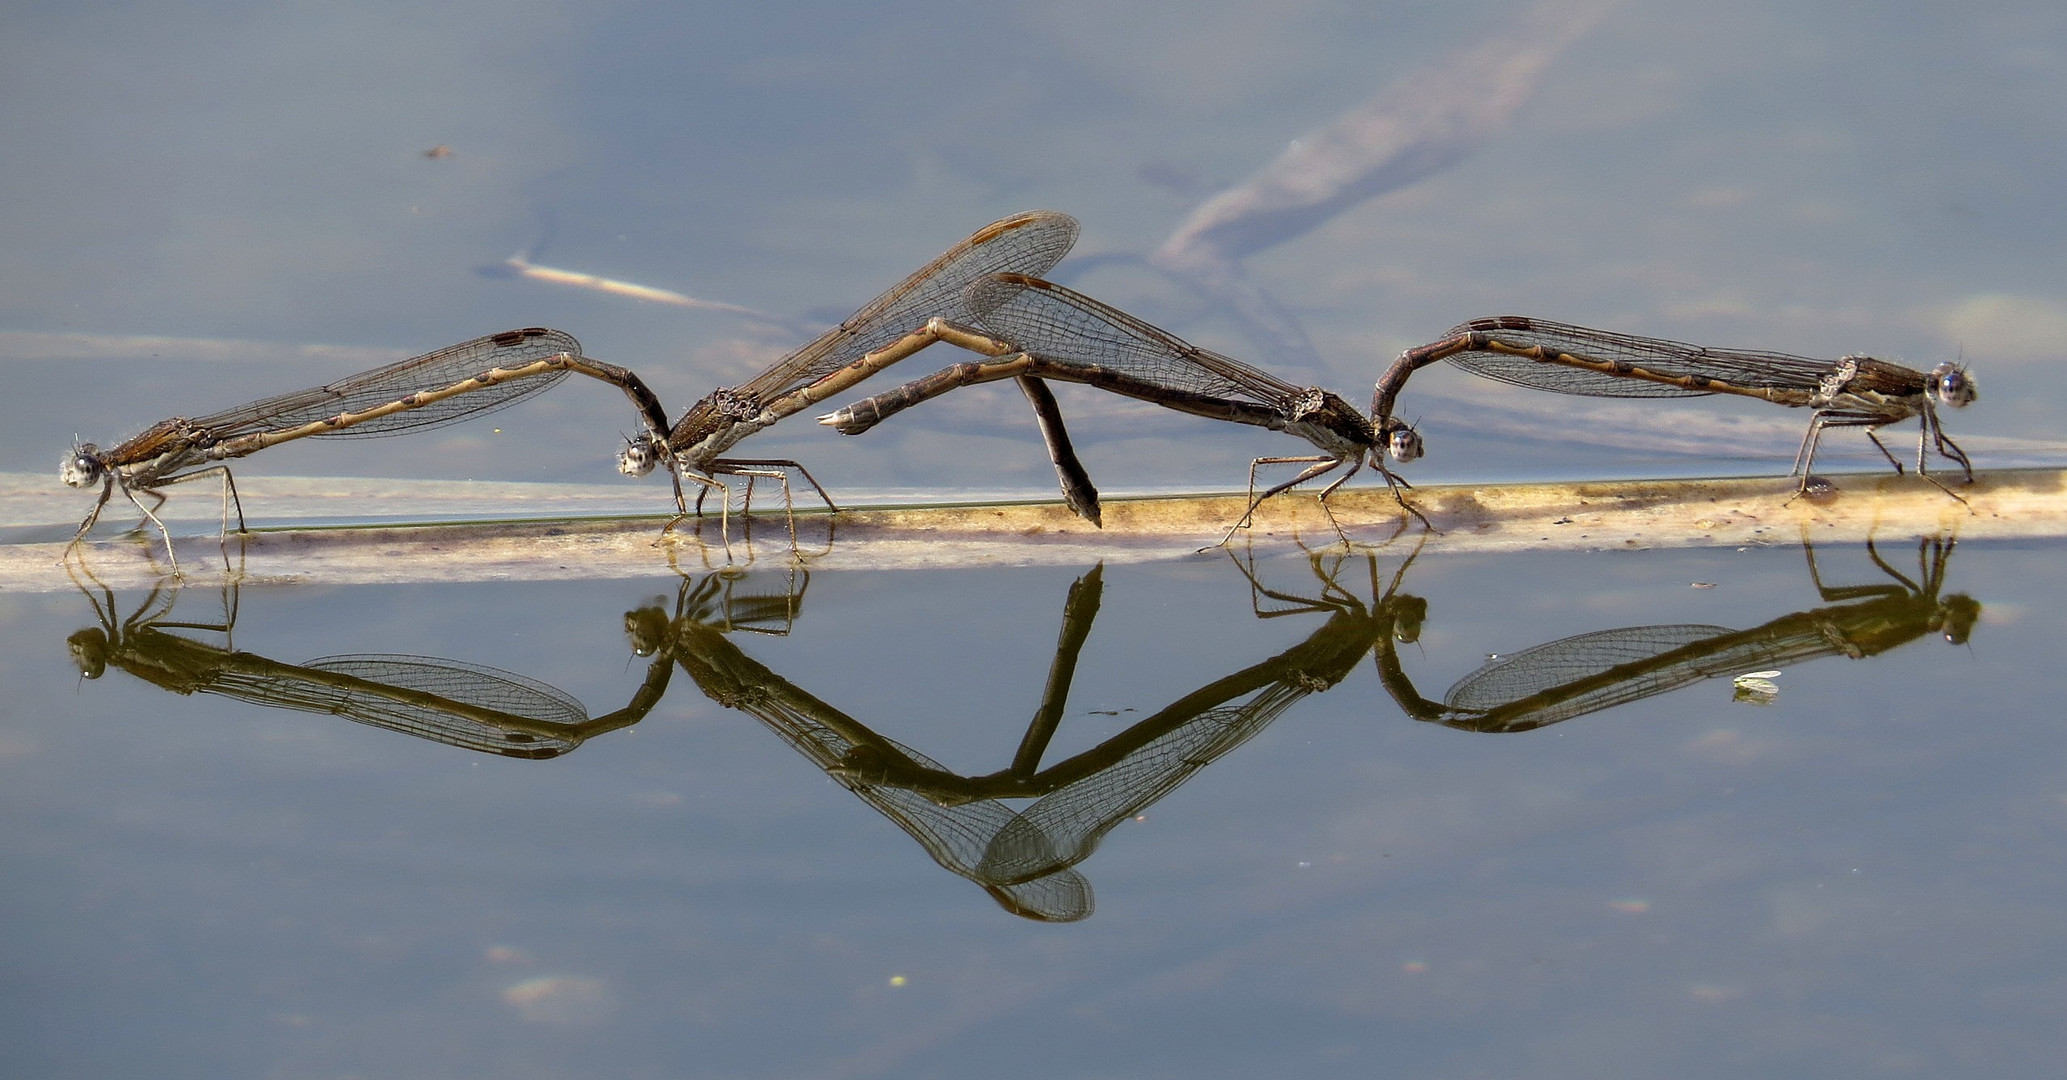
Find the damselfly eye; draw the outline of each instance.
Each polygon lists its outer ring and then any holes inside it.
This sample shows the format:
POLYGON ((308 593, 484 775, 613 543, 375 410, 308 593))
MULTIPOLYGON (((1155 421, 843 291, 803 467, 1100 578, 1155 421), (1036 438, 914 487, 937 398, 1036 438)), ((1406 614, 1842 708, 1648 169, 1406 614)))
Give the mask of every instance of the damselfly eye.
POLYGON ((1388 450, 1398 462, 1410 462, 1421 458, 1426 450, 1421 436, 1412 427, 1402 427, 1392 432, 1388 440, 1388 450))
POLYGON ((1409 644, 1417 643, 1426 621, 1428 606, 1426 598, 1403 594, 1394 598, 1391 604, 1394 616, 1393 635, 1398 642, 1409 644))
POLYGON ((653 657, 664 643, 669 627, 668 616, 657 598, 653 604, 625 613, 625 630, 634 655, 641 657, 653 657))
POLYGON ((103 473, 102 465, 96 454, 97 449, 89 444, 78 447, 60 465, 60 478, 67 486, 78 487, 88 486, 99 480, 103 473))
POLYGON ((105 672, 108 658, 113 650, 105 633, 97 628, 87 628, 74 633, 67 639, 68 649, 79 674, 86 679, 99 679, 105 672))
POLYGON ((621 473, 628 476, 639 477, 649 474, 658 465, 659 455, 649 440, 631 441, 621 453, 618 467, 621 473))
POLYGON ((1950 407, 1964 407, 1977 399, 1977 389, 1974 379, 1964 368, 1949 364, 1942 364, 1931 372, 1933 395, 1950 407))
POLYGON ((1967 644, 1981 613, 1981 604, 1965 594, 1957 594, 1945 599, 1941 607, 1943 639, 1949 644, 1960 645, 1967 644))

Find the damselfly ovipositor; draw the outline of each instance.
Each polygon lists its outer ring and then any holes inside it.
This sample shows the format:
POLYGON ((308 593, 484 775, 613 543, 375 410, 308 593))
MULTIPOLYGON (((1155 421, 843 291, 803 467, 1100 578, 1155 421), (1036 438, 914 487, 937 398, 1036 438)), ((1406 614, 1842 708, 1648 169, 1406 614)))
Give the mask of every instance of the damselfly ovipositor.
POLYGON ((91 443, 76 444, 59 471, 62 481, 73 488, 102 484, 100 498, 77 532, 83 538, 118 487, 160 531, 176 570, 177 561, 169 531, 154 511, 164 500, 162 487, 217 474, 223 481, 223 532, 227 536, 230 511, 235 508, 239 532, 246 530, 241 505, 225 461, 303 437, 379 437, 448 424, 494 411, 553 386, 573 371, 617 385, 631 398, 648 433, 668 429, 659 402, 634 372, 582 356, 580 344, 569 334, 544 328, 527 328, 484 337, 315 387, 255 401, 199 418, 172 417, 105 451, 91 443), (137 493, 153 495, 157 502, 147 507, 137 493))
POLYGON ((1904 469, 1877 436, 1877 428, 1914 417, 1921 419, 1916 471, 1953 496, 1926 468, 1930 450, 1959 465, 1970 483, 1973 474, 1967 455, 1942 431, 1937 407, 1961 408, 1977 399, 1975 381, 1963 366, 1944 362, 1927 373, 1866 356, 1848 356, 1832 361, 1762 351, 1710 348, 1673 341, 1633 336, 1520 316, 1477 319, 1452 328, 1442 340, 1405 351, 1377 382, 1373 400, 1373 424, 1391 437, 1402 461, 1420 455, 1420 437, 1391 417, 1398 395, 1412 372, 1444 359, 1477 375, 1525 387, 1582 396, 1644 398, 1728 394, 1813 410, 1792 471, 1801 477, 1798 491, 1808 491, 1812 461, 1825 427, 1861 427, 1898 473, 1904 469))

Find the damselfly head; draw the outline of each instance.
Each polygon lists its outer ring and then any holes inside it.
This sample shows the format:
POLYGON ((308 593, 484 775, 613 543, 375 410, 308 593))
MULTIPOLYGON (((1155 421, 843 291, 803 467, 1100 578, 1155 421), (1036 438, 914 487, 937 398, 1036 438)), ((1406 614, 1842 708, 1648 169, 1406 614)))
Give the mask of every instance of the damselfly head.
POLYGON ((1943 600, 1939 609, 1941 633, 1948 644, 1963 645, 1968 643, 1973 629, 1981 614, 1981 603, 1963 594, 1956 594, 1943 600))
POLYGON ((1410 425, 1401 425, 1390 432, 1387 439, 1387 450, 1395 460, 1403 463, 1415 461, 1425 454, 1425 445, 1417 430, 1410 425))
POLYGON ((73 450, 60 465, 60 478, 66 485, 77 488, 87 487, 99 481, 104 474, 105 468, 99 457, 99 448, 93 444, 75 444, 73 450))
POLYGON ((622 474, 634 477, 642 477, 653 471, 662 459, 665 449, 657 444, 658 440, 649 435, 626 439, 625 449, 620 453, 618 467, 622 474))
POLYGON ((656 598, 652 603, 625 614, 625 630, 633 653, 640 657, 653 657, 665 643, 670 629, 669 619, 660 599, 656 598))
POLYGON ((74 663, 82 677, 90 680, 100 678, 105 672, 109 656, 113 650, 107 634, 99 627, 92 627, 75 632, 67 638, 68 648, 74 663))
POLYGON ((1966 406, 1977 399, 1978 393, 1975 381, 1969 372, 1962 366, 1949 362, 1938 365, 1930 373, 1930 394, 1942 404, 1957 408, 1966 406))
POLYGON ((1400 643, 1412 644, 1418 642, 1425 624, 1429 605, 1427 599, 1408 594, 1400 594, 1393 597, 1389 605, 1393 618, 1393 637, 1400 643))

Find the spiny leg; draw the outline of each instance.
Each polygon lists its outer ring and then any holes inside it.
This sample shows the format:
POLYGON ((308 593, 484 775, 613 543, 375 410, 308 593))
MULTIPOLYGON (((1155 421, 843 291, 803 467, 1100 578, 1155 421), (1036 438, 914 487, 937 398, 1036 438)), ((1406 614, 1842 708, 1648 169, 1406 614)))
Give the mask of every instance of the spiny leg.
POLYGON ((1927 437, 1942 456, 1961 465, 1967 483, 1973 483, 1971 463, 1966 454, 1944 432, 1935 408, 1927 400, 1923 413, 1923 428, 1919 438, 1919 473, 1926 473, 1924 463, 1926 456, 1925 442, 1927 437))
MULTIPOLYGON (((751 473, 745 469, 730 468, 734 466, 745 466, 766 469, 794 469, 805 478, 829 509, 837 513, 840 509, 823 487, 801 463, 790 459, 729 459, 720 459, 713 463, 719 469, 713 470, 740 475, 775 475, 768 473, 751 473)), ((744 513, 751 508, 743 508, 744 513)))
MULTIPOLYGON (((1435 527, 1430 519, 1415 505, 1404 496, 1401 489, 1413 487, 1406 480, 1380 465, 1379 470, 1386 480, 1390 492, 1399 506, 1414 520, 1418 520, 1428 532, 1440 534, 1440 530, 1435 527)), ((1403 527, 1406 519, 1402 519, 1403 527)))
POLYGON ((83 521, 75 533, 73 542, 76 546, 95 524, 111 497, 116 480, 113 473, 109 472, 104 481, 103 489, 94 507, 83 521))
POLYGON ((1800 478, 1794 492, 1783 502, 1783 506, 1791 504, 1795 499, 1807 496, 1813 477, 1811 471, 1814 456, 1819 445, 1822 432, 1826 426, 1848 426, 1839 415, 1826 410, 1819 410, 1812 415, 1810 424, 1798 452, 1791 475, 1798 474, 1800 478))
MULTIPOLYGON (((701 517, 704 499, 713 489, 721 495, 721 536, 726 544, 728 560, 730 556, 729 543, 729 488, 720 480, 695 472, 689 472, 689 478, 700 486, 699 494, 694 512, 695 516, 701 517)), ((661 541, 667 540, 680 522, 688 519, 692 515, 688 510, 682 509, 665 524, 661 532, 661 541)))
MULTIPOLYGON (((1225 545, 1237 531, 1251 526, 1254 511, 1268 498, 1341 466, 1343 459, 1331 456, 1268 457, 1252 460, 1249 473, 1249 490, 1251 497, 1246 510, 1215 546, 1225 545), (1263 464, 1313 463, 1291 480, 1270 488, 1259 495, 1254 494, 1256 468, 1263 464)), ((1334 524, 1331 512, 1328 519, 1334 524)))
POLYGON ((1789 475, 1798 475, 1802 478, 1796 492, 1797 496, 1806 493, 1810 469, 1822 429, 1829 420, 1829 413, 1820 410, 1812 415, 1810 422, 1789 475))
POLYGON ((231 509, 234 505, 239 526, 238 531, 241 541, 249 536, 249 530, 241 508, 241 500, 236 490, 232 474, 227 467, 218 467, 223 479, 223 503, 219 539, 219 546, 223 556, 226 575, 231 573, 227 550, 228 523, 231 509))
POLYGON ((1351 458, 1349 469, 1319 492, 1317 498, 1320 508, 1346 549, 1349 544, 1348 538, 1328 505, 1327 499, 1360 469, 1362 463, 1360 458, 1351 458))
MULTIPOLYGON (((221 475, 223 486, 223 508, 219 537, 221 550, 224 558, 225 572, 229 572, 227 549, 228 524, 231 508, 234 507, 241 535, 249 534, 248 526, 241 508, 241 499, 236 490, 232 474, 227 465, 215 465, 160 480, 149 491, 157 500, 156 507, 161 507, 168 497, 156 487, 188 482, 213 475, 221 475)), ((165 527, 149 509, 145 513, 164 531, 165 527)), ((170 550, 170 540, 168 535, 168 550, 170 550)))
MULTIPOLYGON (((1938 427, 1935 411, 1927 401, 1920 415, 1920 428, 1917 464, 1917 474, 1969 509, 1970 514, 1974 512, 1969 501, 1951 489, 1927 469, 1927 442, 1934 431, 1940 443, 1945 442, 1942 429, 1938 427)), ((1963 452, 1957 457, 1947 454, 1947 459, 1962 463, 1965 473, 1965 482, 1972 483, 1971 467, 1965 462, 1963 452)), ((1875 436, 1874 443, 1879 446, 1881 441, 1875 436)), ((1873 437, 1873 429, 1869 429, 1869 437, 1873 437)), ((1903 469, 1897 463, 1897 473, 1903 469)), ((1885 456, 1887 452, 1883 445, 1882 450, 1885 456)))
MULTIPOLYGON (((1898 476, 1905 473, 1905 467, 1888 449, 1877 436, 1878 425, 1867 427, 1866 434, 1869 439, 1894 469, 1898 476)), ((1921 460, 1919 460, 1919 475, 1924 472, 1921 460)))
MULTIPOLYGON (((1971 506, 1965 498, 1953 491, 1929 472, 1926 466, 1925 452, 1923 446, 1923 436, 1920 435, 1917 474, 1957 501, 1968 506, 1971 513, 1971 506)), ((1895 469, 1899 476, 1905 473, 1904 467, 1891 453, 1878 437, 1877 430, 1880 424, 1871 424, 1867 429, 1868 437, 1895 469)))
MULTIPOLYGON (((799 558, 803 557, 797 539, 791 486, 788 481, 786 468, 794 467, 825 497, 824 491, 797 462, 777 459, 764 461, 729 460, 716 463, 727 474, 747 477, 747 484, 742 509, 745 520, 743 535, 750 543, 752 489, 756 478, 768 478, 776 480, 782 489, 787 529, 792 554, 799 558), (741 468, 737 466, 756 466, 752 468, 741 468)), ((827 505, 832 506, 830 499, 826 498, 827 505)))
MULTIPOLYGON (((124 483, 121 488, 126 496, 160 532, 165 545, 174 576, 182 574, 177 559, 169 529, 155 513, 153 508, 145 506, 134 490, 124 483)), ((162 506, 166 500, 166 496, 152 489, 146 489, 146 492, 156 498, 158 505, 162 506)))

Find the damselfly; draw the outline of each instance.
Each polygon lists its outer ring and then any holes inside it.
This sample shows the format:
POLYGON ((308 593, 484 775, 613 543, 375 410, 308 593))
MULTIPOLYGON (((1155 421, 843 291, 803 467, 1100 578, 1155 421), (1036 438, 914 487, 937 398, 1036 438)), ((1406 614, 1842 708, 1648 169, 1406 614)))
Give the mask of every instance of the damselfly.
POLYGON ((1963 407, 1977 399, 1975 381, 1963 366, 1944 362, 1927 373, 1861 355, 1828 361, 1771 352, 1714 348, 1621 334, 1526 317, 1506 316, 1473 320, 1453 328, 1441 341, 1405 351, 1376 383, 1372 419, 1406 461, 1420 455, 1420 436, 1391 417, 1398 395, 1412 372, 1443 359, 1478 375, 1524 387, 1585 396, 1643 398, 1728 394, 1814 410, 1793 467, 1803 493, 1809 489, 1811 464, 1825 427, 1861 427, 1898 473, 1904 469, 1878 437, 1877 428, 1914 417, 1921 419, 1916 471, 1958 499, 1926 470, 1930 450, 1959 465, 1969 483, 1973 476, 1967 455, 1942 431, 1937 406, 1963 407))
POLYGON ((211 475, 223 479, 223 535, 234 505, 240 533, 247 527, 226 461, 304 437, 356 438, 386 436, 453 423, 500 409, 549 388, 574 371, 616 385, 631 398, 648 433, 667 431, 666 417, 657 399, 634 372, 582 356, 580 344, 569 334, 543 328, 529 328, 483 337, 311 389, 270 397, 199 418, 171 417, 106 451, 88 442, 76 445, 59 472, 66 485, 83 488, 99 482, 104 490, 76 535, 85 536, 118 487, 160 531, 176 571, 177 561, 169 531, 154 509, 164 503, 163 487, 211 475), (157 501, 147 507, 137 493, 150 494, 157 501))
POLYGON ((1195 415, 1289 432, 1314 444, 1320 455, 1258 458, 1251 463, 1248 506, 1221 542, 1248 525, 1262 500, 1346 465, 1349 469, 1319 492, 1320 506, 1333 525, 1325 500, 1368 460, 1390 480, 1372 424, 1341 397, 1317 387, 1300 387, 1228 357, 1195 346, 1126 313, 1064 287, 1023 274, 1001 272, 972 283, 967 302, 979 331, 932 323, 934 336, 998 359, 958 364, 818 418, 845 434, 859 434, 901 410, 963 386, 1025 376, 1085 384, 1195 415), (1256 493, 1256 466, 1292 463, 1309 466, 1291 479, 1256 493))
MULTIPOLYGON (((730 491, 719 475, 748 477, 748 499, 754 478, 773 478, 782 484, 786 515, 792 512, 786 469, 796 469, 830 507, 838 509, 810 473, 794 460, 728 458, 721 455, 745 438, 806 407, 832 396, 939 339, 926 321, 937 316, 952 321, 962 314, 963 293, 971 282, 998 271, 1044 272, 1061 260, 1077 239, 1076 220, 1058 212, 1032 211, 1007 218, 984 227, 859 310, 851 317, 742 385, 717 389, 693 405, 663 438, 651 435, 634 441, 621 454, 620 469, 628 475, 644 475, 661 463, 671 466, 679 521, 691 513, 681 489, 683 475, 700 487, 695 512, 700 513, 705 496, 716 492, 724 503, 720 529, 726 528, 730 491)), ((1023 384, 1048 437, 1073 508, 1096 520, 1095 493, 1070 451, 1052 400, 1044 388, 1023 384), (1090 491, 1088 503, 1078 496, 1090 491)))

